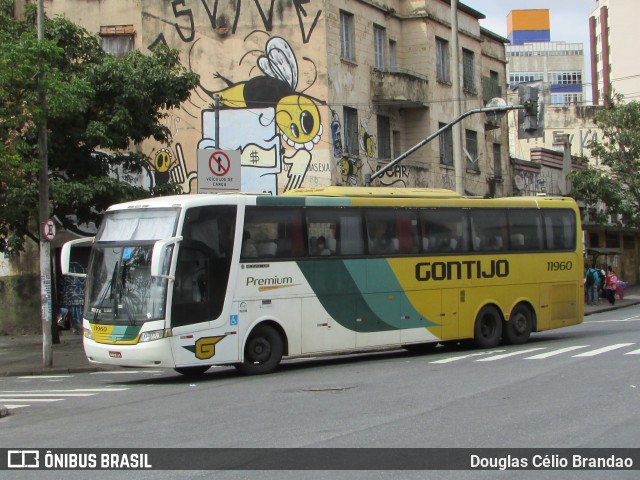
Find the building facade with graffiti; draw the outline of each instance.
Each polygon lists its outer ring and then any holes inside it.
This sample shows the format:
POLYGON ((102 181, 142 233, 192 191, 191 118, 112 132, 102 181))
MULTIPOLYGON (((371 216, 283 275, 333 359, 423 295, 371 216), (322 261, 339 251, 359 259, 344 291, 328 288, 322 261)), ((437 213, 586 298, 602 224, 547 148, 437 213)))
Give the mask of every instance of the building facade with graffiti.
MULTIPOLYGON (((183 64, 200 75, 200 86, 180 109, 166 119, 174 137, 170 146, 147 142, 143 147, 152 159, 145 176, 136 180, 150 186, 162 181, 179 183, 186 194, 197 191, 197 150, 213 148, 241 151, 242 191, 280 193, 299 186, 364 185, 368 176, 454 118, 451 55, 451 3, 444 0, 403 1, 397 0, 256 0, 241 2, 210 0, 103 0, 99 2, 80 0, 45 1, 47 16, 64 15, 101 37, 104 49, 119 54, 133 48, 145 51, 162 42, 180 51, 183 64)), ((462 91, 461 112, 481 107, 493 96, 505 95, 500 86, 506 85, 504 39, 479 27, 483 14, 459 3, 458 18, 462 91)), ((506 121, 495 129, 479 114, 462 121, 465 190, 471 195, 510 194, 500 179, 508 173, 508 138, 506 121)), ((380 177, 373 185, 455 188, 450 132, 434 140, 380 177)))
MULTIPOLYGON (((169 182, 180 185, 185 194, 198 192, 198 152, 209 149, 240 151, 241 191, 277 195, 294 188, 331 185, 364 186, 372 174, 454 118, 451 4, 444 0, 44 0, 46 16, 64 16, 100 37, 103 50, 119 56, 135 48, 146 52, 161 43, 179 51, 181 64, 200 75, 200 83, 187 102, 164 119, 173 136, 171 142, 163 145, 150 139, 138 147, 151 158, 141 174, 113 170, 112 175, 149 188, 169 182)), ((374 186, 455 188, 457 175, 463 177, 464 190, 471 195, 510 195, 507 121, 492 122, 482 115, 473 115, 461 121, 461 138, 464 172, 454 172, 452 130, 436 138, 372 182, 374 186)), ((460 112, 483 107, 492 97, 506 95, 501 86, 506 84, 505 39, 479 27, 483 14, 460 3, 457 11, 461 93, 460 112)), ((25 268, 17 276, 28 273, 37 290, 37 270, 25 268)), ((6 269, 17 282, 12 259, 4 259, 6 269)), ((33 318, 33 329, 39 326, 37 310, 20 318, 33 318)), ((17 13, 31 0, 15 0, 17 13)), ((77 226, 87 235, 95 226, 77 226)), ((0 322, 8 325, 17 320, 9 318, 0 322)))

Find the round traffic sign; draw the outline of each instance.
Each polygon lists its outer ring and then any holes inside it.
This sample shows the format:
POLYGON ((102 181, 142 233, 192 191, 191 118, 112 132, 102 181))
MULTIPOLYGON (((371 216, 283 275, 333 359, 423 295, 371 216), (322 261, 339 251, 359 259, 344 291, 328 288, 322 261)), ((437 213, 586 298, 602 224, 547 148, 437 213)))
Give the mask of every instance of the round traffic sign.
POLYGON ((215 175, 220 177, 224 176, 228 173, 231 166, 231 162, 229 158, 225 152, 220 151, 216 151, 210 156, 209 161, 209 170, 215 175))
POLYGON ((43 223, 42 228, 42 232, 44 237, 47 241, 51 241, 55 238, 56 230, 54 221, 52 219, 48 219, 43 223))

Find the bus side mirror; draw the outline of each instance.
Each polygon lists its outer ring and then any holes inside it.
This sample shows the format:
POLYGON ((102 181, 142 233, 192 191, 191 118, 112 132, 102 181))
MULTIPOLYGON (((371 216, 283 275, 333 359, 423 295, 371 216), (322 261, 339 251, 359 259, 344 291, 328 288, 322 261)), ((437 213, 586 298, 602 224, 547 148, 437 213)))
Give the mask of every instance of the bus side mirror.
POLYGON ((71 249, 74 247, 92 244, 94 241, 95 237, 88 237, 70 241, 63 244, 61 252, 61 269, 62 275, 68 275, 70 276, 86 278, 86 273, 81 273, 69 272, 70 263, 71 249))
POLYGON ((174 278, 168 274, 168 268, 165 270, 165 264, 168 248, 182 241, 183 237, 181 236, 177 236, 169 239, 156 241, 153 248, 151 262, 151 276, 153 277, 174 278))

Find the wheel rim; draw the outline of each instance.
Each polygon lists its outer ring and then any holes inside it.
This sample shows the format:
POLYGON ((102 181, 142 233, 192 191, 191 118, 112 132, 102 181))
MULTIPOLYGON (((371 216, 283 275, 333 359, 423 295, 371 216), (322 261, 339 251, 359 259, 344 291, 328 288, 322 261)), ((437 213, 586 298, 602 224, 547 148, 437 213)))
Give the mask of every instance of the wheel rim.
POLYGON ((514 332, 521 334, 526 333, 528 322, 528 318, 523 312, 519 312, 513 316, 510 321, 514 323, 512 324, 514 332))
POLYGON ((482 320, 481 325, 481 335, 485 338, 490 338, 494 335, 496 328, 496 323, 493 317, 489 315, 485 315, 482 320))
POLYGON ((263 337, 258 337, 251 340, 249 346, 247 353, 249 362, 254 363, 264 363, 270 358, 271 354, 271 345, 268 340, 263 337))

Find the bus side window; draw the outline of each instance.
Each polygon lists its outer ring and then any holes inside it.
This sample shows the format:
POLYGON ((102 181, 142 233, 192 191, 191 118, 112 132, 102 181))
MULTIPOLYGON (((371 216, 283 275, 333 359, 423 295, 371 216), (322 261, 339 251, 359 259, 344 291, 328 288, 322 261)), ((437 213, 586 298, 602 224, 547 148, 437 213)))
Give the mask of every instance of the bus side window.
POLYGON ((540 212, 536 210, 516 209, 512 209, 508 211, 509 218, 510 244, 511 250, 518 251, 538 251, 542 249, 543 242, 542 229, 542 218, 540 212))
POLYGON ((362 231, 361 215, 359 211, 347 208, 333 209, 327 209, 319 207, 306 208, 306 233, 308 240, 308 256, 338 255, 347 256, 363 254, 364 250, 362 231), (317 243, 322 236, 325 241, 325 247, 320 250, 317 243))
POLYGON ((471 209, 469 214, 471 221, 473 244, 474 251, 486 252, 499 251, 505 250, 507 243, 504 238, 507 236, 507 218, 505 209, 479 209, 471 209))
POLYGON ((545 235, 546 239, 547 249, 552 250, 563 250, 575 248, 576 241, 575 236, 575 213, 571 210, 567 209, 565 210, 550 210, 544 212, 545 235))
MULTIPOLYGON (((301 256, 304 250, 302 226, 302 211, 298 208, 286 208, 282 209, 259 206, 248 206, 245 211, 245 221, 244 228, 249 234, 256 246, 257 256, 263 258, 289 258, 301 256)), ((243 254, 241 258, 251 258, 243 254)))
POLYGON ((400 253, 405 254, 417 253, 419 249, 418 241, 417 222, 415 212, 411 212, 404 214, 400 214, 397 219, 396 226, 396 230, 398 241, 398 249, 400 253))

